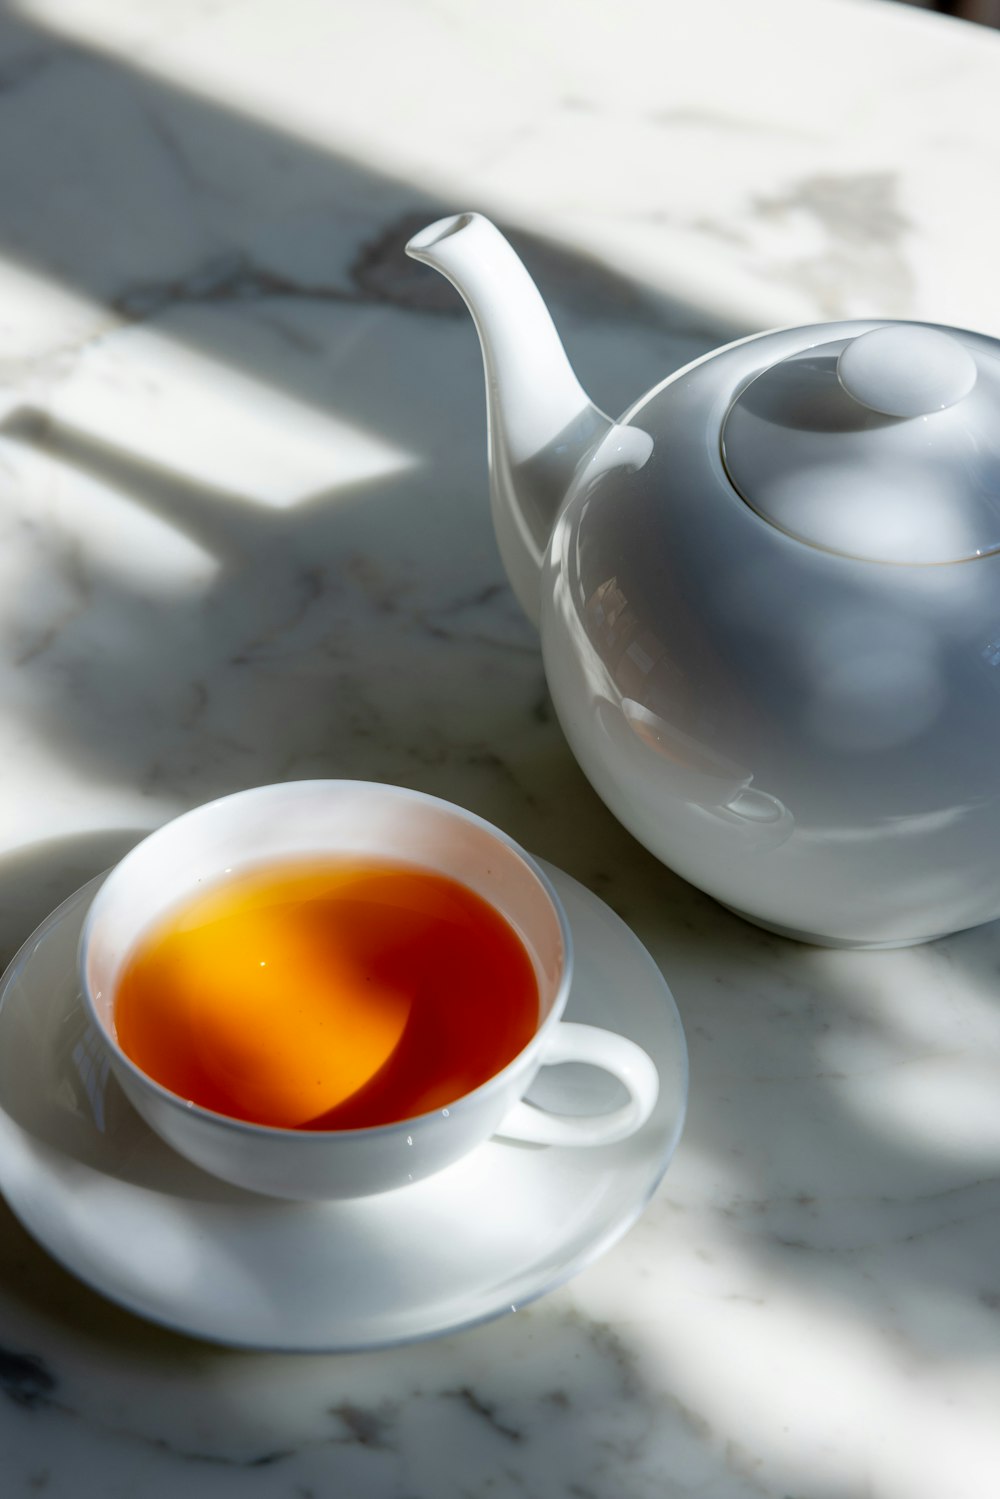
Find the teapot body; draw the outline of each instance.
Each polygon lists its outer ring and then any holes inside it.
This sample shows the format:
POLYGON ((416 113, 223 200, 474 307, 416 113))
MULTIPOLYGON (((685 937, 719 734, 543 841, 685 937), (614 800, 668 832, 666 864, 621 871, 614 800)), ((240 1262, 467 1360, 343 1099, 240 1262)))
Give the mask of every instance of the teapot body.
POLYGON ((407 252, 449 277, 473 312, 486 374, 492 506, 500 551, 517 596, 540 625, 549 689, 570 745, 600 796, 640 841, 681 875, 742 915, 787 935, 828 944, 894 947, 1000 918, 1000 342, 973 333, 912 323, 848 322, 767 333, 730 345, 679 371, 613 423, 580 388, 537 289, 504 235, 480 215, 466 212, 437 221, 408 242, 407 252))
POLYGON ((551 532, 541 587, 541 639, 550 691, 567 740, 598 794, 639 841, 689 881, 748 919, 788 935, 831 945, 891 946, 917 942, 1000 917, 1000 557, 914 566, 858 560, 802 543, 762 518, 738 494, 727 476, 719 436, 733 392, 805 340, 857 335, 875 324, 849 323, 746 339, 682 370, 632 408, 579 469, 551 532), (632 429, 644 434, 649 456, 629 468, 609 459, 610 446, 632 429))

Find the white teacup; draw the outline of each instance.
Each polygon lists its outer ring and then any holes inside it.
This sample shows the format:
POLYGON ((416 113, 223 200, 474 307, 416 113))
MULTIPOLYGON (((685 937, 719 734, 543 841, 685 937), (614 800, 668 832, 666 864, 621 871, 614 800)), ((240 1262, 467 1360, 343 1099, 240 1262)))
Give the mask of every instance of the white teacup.
POLYGON ((253 1191, 292 1199, 328 1199, 372 1194, 414 1182, 454 1162, 493 1135, 541 1144, 597 1146, 621 1140, 643 1125, 656 1103, 658 1080, 652 1059, 629 1039, 606 1030, 562 1021, 572 978, 572 943, 566 917, 553 887, 537 864, 506 835, 472 813, 432 796, 383 784, 344 780, 290 782, 237 793, 184 814, 147 837, 112 871, 94 899, 80 938, 79 963, 85 1005, 106 1047, 112 1069, 130 1101, 150 1126, 179 1153, 219 1178, 253 1191), (322 855, 382 857, 443 873, 472 889, 510 922, 531 957, 539 987, 539 1021, 533 1038, 506 1067, 447 1107, 396 1123, 361 1129, 299 1130, 249 1123, 214 1112, 172 1093, 140 1069, 123 1051, 117 1039, 114 1010, 116 990, 126 963, 150 927, 225 873, 322 855), (609 1114, 562 1116, 522 1101, 542 1065, 585 1061, 620 1079, 629 1101, 609 1114))

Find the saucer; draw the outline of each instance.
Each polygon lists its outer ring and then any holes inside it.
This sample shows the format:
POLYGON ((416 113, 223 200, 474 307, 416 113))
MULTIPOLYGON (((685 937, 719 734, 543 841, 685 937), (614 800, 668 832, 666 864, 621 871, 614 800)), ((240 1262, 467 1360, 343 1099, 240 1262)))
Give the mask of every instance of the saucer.
MULTIPOLYGON (((565 873, 544 864, 567 910, 575 945, 575 972, 565 1018, 617 1029, 643 1046, 659 1068, 660 1096, 653 1114, 637 1134, 605 1147, 536 1147, 494 1139, 428 1180, 373 1197, 329 1203, 281 1203, 220 1183, 171 1151, 136 1115, 115 1082, 78 997, 75 963, 79 930, 102 875, 70 897, 29 938, 0 980, 0 1190, 24 1226, 55 1259, 101 1294, 146 1319, 211 1342, 266 1350, 327 1351, 368 1350, 445 1334, 500 1316, 554 1289, 611 1247, 639 1216, 666 1170, 681 1133, 687 1093, 687 1054, 680 1019, 666 982, 637 938, 599 899, 565 873)), ((554 1108, 583 1112, 614 1105, 616 1098, 595 1096, 620 1084, 593 1069, 565 1066, 544 1069, 529 1097, 554 1108)))

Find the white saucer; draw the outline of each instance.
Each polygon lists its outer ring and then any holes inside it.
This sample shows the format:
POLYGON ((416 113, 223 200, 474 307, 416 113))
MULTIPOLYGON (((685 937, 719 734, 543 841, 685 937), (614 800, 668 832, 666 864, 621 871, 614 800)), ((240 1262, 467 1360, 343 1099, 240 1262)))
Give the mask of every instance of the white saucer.
MULTIPOLYGON (((651 1120, 628 1141, 602 1148, 531 1147, 493 1140, 434 1178, 376 1197, 324 1205, 277 1202, 222 1185, 175 1155, 135 1115, 109 1073, 77 997, 74 957, 81 924, 101 878, 83 887, 38 927, 0 980, 0 1189, 27 1230, 64 1266, 111 1300, 154 1322, 218 1343, 272 1350, 331 1351, 372 1349, 443 1334, 504 1314, 558 1286, 614 1244, 638 1217, 665 1172, 681 1133, 687 1093, 687 1053, 680 1019, 665 981, 636 937, 600 900, 566 874, 545 865, 567 909, 576 947, 576 973, 566 1017, 618 1029, 648 1050, 660 1072, 660 1098, 651 1120)), ((593 1069, 548 1068, 532 1096, 555 1107, 593 1109, 593 1069)))

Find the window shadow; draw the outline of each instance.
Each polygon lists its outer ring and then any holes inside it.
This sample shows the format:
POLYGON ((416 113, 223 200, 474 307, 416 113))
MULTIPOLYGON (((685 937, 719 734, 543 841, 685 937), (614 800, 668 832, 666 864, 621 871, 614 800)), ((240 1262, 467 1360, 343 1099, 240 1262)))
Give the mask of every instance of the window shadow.
MULTIPOLYGON (((0 134, 0 256, 92 307, 67 319, 72 344, 32 361, 33 411, 0 397, 4 462, 30 542, 5 628, 27 720, 69 763, 100 784, 137 787, 163 812, 232 788, 296 775, 367 772, 434 788, 446 782, 456 754, 481 765, 484 794, 502 742, 520 733, 520 698, 543 698, 534 635, 505 594, 486 506, 484 398, 476 335, 455 291, 402 252, 412 230, 453 207, 414 182, 395 179, 82 44, 49 34, 8 7, 0 12, 0 109, 17 106, 18 130, 0 134), (337 425, 329 429, 329 469, 315 451, 326 439, 322 425, 310 436, 307 478, 284 510, 268 512, 252 489, 233 488, 213 434, 212 372, 250 382, 260 401, 242 420, 271 468, 297 470, 290 413, 308 410, 375 443, 374 475, 344 479, 337 425), (156 387, 164 347, 198 360, 204 413, 166 440, 156 387), (149 581, 157 553, 179 535, 203 553, 200 588, 149 581), (104 381, 103 424, 87 425, 87 401, 104 381), (135 508, 156 513, 164 529, 136 530, 135 508)), ((596 399, 617 410, 667 371, 739 330, 511 227, 555 310, 571 353, 596 399)), ((565 756, 553 728, 543 725, 549 753, 565 756)))

